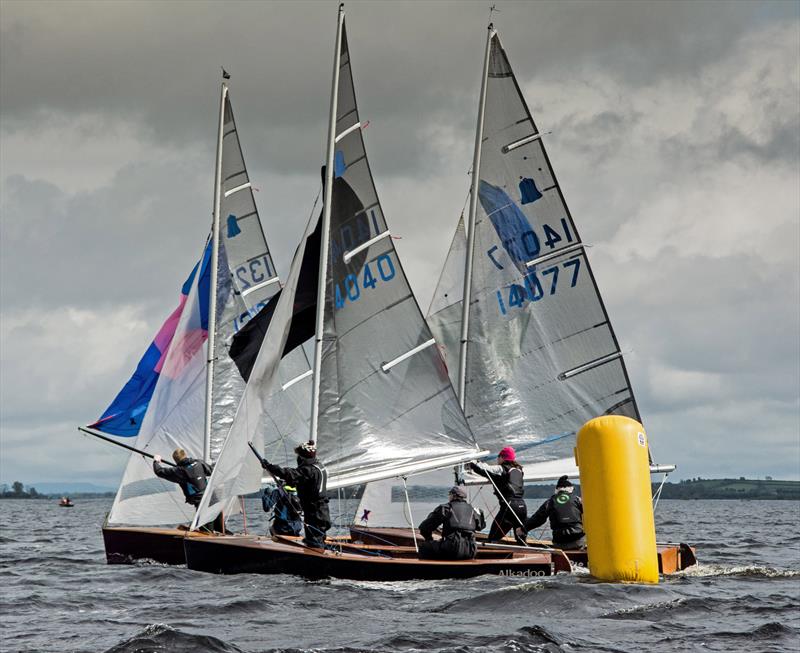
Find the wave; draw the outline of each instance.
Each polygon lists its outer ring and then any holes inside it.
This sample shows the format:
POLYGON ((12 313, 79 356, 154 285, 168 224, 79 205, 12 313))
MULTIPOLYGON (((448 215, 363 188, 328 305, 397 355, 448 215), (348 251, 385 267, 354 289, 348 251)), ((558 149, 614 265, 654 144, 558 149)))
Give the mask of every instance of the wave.
POLYGON ((733 632, 727 631, 712 633, 711 637, 729 638, 738 639, 771 639, 783 637, 785 635, 795 635, 795 630, 779 622, 769 622, 748 631, 733 632))
POLYGON ((129 639, 122 642, 107 650, 106 653, 140 653, 144 651, 167 651, 174 653, 244 653, 242 649, 212 636, 187 633, 172 628, 164 624, 152 624, 129 639))
POLYGON ((512 651, 520 653, 555 653, 571 650, 563 647, 564 643, 561 638, 541 626, 535 625, 521 628, 513 634, 497 635, 468 635, 461 631, 450 633, 437 632, 434 637, 430 633, 414 634, 399 634, 375 642, 368 651, 402 651, 415 650, 442 653, 461 653, 474 650, 501 651, 512 651))
POLYGON ((800 578, 800 570, 788 569, 782 569, 766 566, 751 565, 743 566, 731 566, 712 564, 698 564, 671 575, 671 578, 692 577, 715 577, 722 576, 752 578, 767 578, 771 579, 792 578, 800 578))
POLYGON ((698 599, 690 599, 679 598, 670 600, 657 602, 644 605, 637 605, 627 608, 623 608, 601 615, 601 618, 625 620, 626 619, 638 620, 656 617, 675 619, 674 614, 670 614, 677 610, 684 610, 697 613, 711 611, 705 601, 698 599))

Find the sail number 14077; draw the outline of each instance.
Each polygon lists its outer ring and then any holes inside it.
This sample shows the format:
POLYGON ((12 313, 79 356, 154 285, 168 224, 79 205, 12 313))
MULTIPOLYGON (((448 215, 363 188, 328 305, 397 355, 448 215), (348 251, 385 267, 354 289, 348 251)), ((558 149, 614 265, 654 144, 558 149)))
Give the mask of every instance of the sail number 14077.
POLYGON ((525 275, 522 285, 515 283, 496 291, 496 295, 500 312, 505 316, 510 309, 524 308, 526 301, 535 302, 547 296, 555 295, 559 287, 563 287, 563 283, 559 286, 559 276, 562 272, 569 275, 569 281, 570 287, 575 287, 578 279, 581 262, 580 258, 575 257, 553 266, 539 270, 532 270, 525 275))

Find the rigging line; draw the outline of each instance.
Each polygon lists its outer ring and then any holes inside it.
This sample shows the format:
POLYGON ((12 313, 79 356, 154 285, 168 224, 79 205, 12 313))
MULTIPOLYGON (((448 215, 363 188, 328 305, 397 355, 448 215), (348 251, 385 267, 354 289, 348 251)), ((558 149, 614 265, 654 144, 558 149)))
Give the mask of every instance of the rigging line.
MULTIPOLYGON (((398 546, 395 541, 393 541, 383 538, 372 532, 368 532, 369 536, 381 542, 391 546, 398 546)), ((353 531, 358 534, 364 534, 368 531, 359 531, 357 525, 353 531)))
MULTIPOLYGON (((518 515, 513 510, 505 497, 500 492, 490 474, 487 473, 487 477, 491 483, 495 490, 497 496, 501 498, 508 508, 509 511, 520 525, 520 527, 524 529, 524 523, 520 519, 518 515)), ((528 546, 527 541, 524 546, 528 546)))
MULTIPOLYGON (((336 517, 340 517, 344 512, 342 504, 342 500, 343 488, 339 487, 341 488, 337 488, 337 503, 338 511, 339 515, 336 517)), ((339 552, 342 553, 342 544, 340 539, 339 544, 339 552)), ((336 525, 340 528, 343 527, 336 525)))
POLYGON ((402 477, 407 509, 412 522, 412 533, 415 550, 419 555, 419 549, 417 541, 416 531, 413 527, 413 516, 411 510, 410 501, 407 488, 407 477, 402 475, 401 479, 402 477))
POLYGON ((654 494, 653 501, 653 510, 654 514, 657 509, 661 494, 664 486, 669 475, 669 472, 665 472, 662 480, 657 490, 654 494))

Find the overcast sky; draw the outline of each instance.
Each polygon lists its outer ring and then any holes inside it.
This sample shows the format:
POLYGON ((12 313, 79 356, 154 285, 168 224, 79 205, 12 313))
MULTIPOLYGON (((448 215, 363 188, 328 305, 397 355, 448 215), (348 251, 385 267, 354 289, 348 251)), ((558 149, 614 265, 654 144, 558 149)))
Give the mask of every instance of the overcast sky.
MULTIPOLYGON (((165 316, 176 306, 179 286, 198 257, 210 224, 220 65, 231 71, 231 97, 260 212, 279 271, 284 274, 316 195, 324 155, 337 2, 45 2, 2 0, 0 4, 0 447, 0 482, 87 481, 116 486, 127 458, 113 447, 79 436, 75 427, 96 420, 131 373, 165 316)), ((800 5, 796 2, 590 2, 498 3, 494 21, 540 130, 567 202, 584 241, 622 348, 657 461, 678 464, 677 478, 734 476, 800 479, 800 5)), ((345 5, 355 85, 375 182, 407 273, 422 305, 427 306, 467 192, 489 2, 349 2, 345 5)))

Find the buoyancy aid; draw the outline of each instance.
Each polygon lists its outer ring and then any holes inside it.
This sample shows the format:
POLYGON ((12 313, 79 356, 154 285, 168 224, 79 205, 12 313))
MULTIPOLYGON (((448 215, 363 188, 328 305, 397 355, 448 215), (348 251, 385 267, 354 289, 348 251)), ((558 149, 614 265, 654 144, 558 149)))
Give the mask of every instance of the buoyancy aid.
POLYGON ((557 492, 551 499, 551 509, 549 515, 551 528, 553 532, 554 539, 559 540, 576 539, 584 534, 582 523, 582 514, 579 497, 566 492, 557 492))
POLYGON ((202 496, 207 486, 207 480, 204 468, 201 462, 196 460, 191 459, 189 463, 181 466, 184 472, 186 479, 183 488, 187 500, 191 499, 197 496, 202 496))
POLYGON ((462 501, 453 501, 449 503, 450 509, 448 519, 443 525, 443 536, 446 537, 452 533, 474 533, 477 529, 477 524, 478 518, 473 507, 469 503, 462 501))
POLYGON ((494 493, 500 495, 507 500, 512 499, 521 499, 524 495, 524 470, 509 463, 502 463, 503 473, 496 483, 498 490, 494 493))

